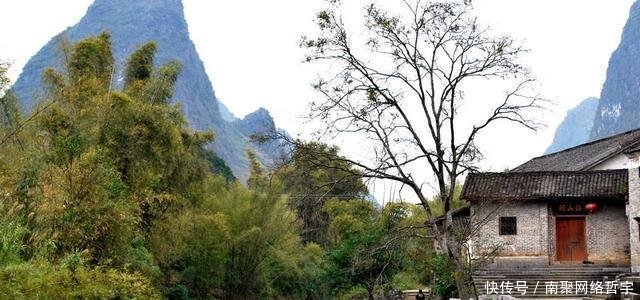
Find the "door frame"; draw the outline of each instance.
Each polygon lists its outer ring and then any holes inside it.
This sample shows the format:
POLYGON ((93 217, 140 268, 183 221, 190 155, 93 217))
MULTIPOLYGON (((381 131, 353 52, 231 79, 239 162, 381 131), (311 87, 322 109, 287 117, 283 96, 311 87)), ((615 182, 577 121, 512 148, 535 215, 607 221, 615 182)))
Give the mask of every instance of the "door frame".
POLYGON ((555 262, 563 264, 581 264, 585 261, 588 261, 589 254, 588 251, 587 223, 586 215, 555 215, 555 229, 554 227, 555 234, 555 262), (583 261, 563 260, 558 260, 558 253, 559 249, 558 244, 559 239, 558 236, 559 232, 558 231, 558 219, 582 219, 584 222, 583 230, 584 244, 584 252, 585 258, 583 261))

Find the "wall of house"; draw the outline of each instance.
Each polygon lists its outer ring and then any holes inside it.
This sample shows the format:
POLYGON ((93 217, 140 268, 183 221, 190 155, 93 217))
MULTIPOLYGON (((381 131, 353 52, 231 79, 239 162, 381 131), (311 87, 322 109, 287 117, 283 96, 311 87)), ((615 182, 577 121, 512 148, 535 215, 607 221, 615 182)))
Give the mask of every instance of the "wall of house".
MULTIPOLYGON (((629 233, 625 211, 625 204, 621 201, 617 203, 600 203, 598 210, 594 213, 587 215, 585 219, 587 246, 587 260, 599 265, 613 265, 628 266, 630 246, 629 241, 629 233)), ((549 246, 550 262, 556 263, 556 237, 555 226, 556 218, 553 213, 549 210, 549 233, 550 241, 549 246)))
POLYGON ((498 248, 498 253, 495 259, 495 267, 522 267, 538 265, 548 265, 549 261, 548 248, 548 211, 546 203, 538 202, 513 202, 482 203, 473 206, 471 216, 473 224, 477 224, 478 230, 472 239, 473 252, 476 257, 484 256, 498 248), (517 235, 499 235, 499 217, 516 217, 517 227, 517 235))
MULTIPOLYGON (((545 266, 556 263, 556 249, 555 216, 550 205, 544 202, 517 202, 489 203, 476 204, 472 208, 472 224, 478 224, 478 231, 472 238, 472 249, 474 256, 479 257, 486 255, 497 249, 492 267, 528 267, 545 266), (517 217, 517 235, 499 235, 499 217, 517 217)), ((597 212, 585 216, 588 260, 598 265, 613 265, 628 266, 630 262, 629 257, 630 250, 628 221, 625 212, 625 205, 623 201, 613 203, 607 202, 601 203, 597 212)))
POLYGON ((629 167, 629 191, 628 204, 626 209, 629 234, 631 268, 633 272, 640 272, 640 223, 634 219, 640 217, 640 152, 636 152, 629 155, 630 160, 629 167))
MULTIPOLYGON (((588 259, 597 264, 630 265, 632 257, 637 257, 636 264, 640 267, 640 254, 637 249, 635 255, 631 256, 632 243, 637 243, 636 248, 640 247, 640 243, 637 242, 638 232, 638 226, 637 222, 626 216, 629 214, 628 209, 624 204, 616 204, 604 207, 594 214, 588 215, 586 220, 587 226, 588 250, 588 259)), ((593 167, 592 170, 633 169, 632 162, 627 154, 621 153, 593 167)), ((629 181, 629 199, 632 199, 639 191, 640 184, 636 175, 634 179, 630 172, 629 181), (638 187, 633 188, 634 185, 638 187)), ((636 215, 640 215, 640 205, 634 205, 630 207, 636 211, 636 215)), ((640 202, 640 195, 635 196, 640 202)), ((555 253, 554 249, 551 253, 555 253)))
POLYGON ((629 159, 628 158, 625 154, 620 154, 608 159, 590 169, 593 170, 608 170, 621 169, 625 169, 627 168, 629 159))
POLYGON ((604 264, 629 265, 629 233, 625 211, 625 204, 621 202, 616 204, 605 204, 595 213, 587 215, 586 219, 587 233, 587 244, 588 260, 595 263, 604 264))

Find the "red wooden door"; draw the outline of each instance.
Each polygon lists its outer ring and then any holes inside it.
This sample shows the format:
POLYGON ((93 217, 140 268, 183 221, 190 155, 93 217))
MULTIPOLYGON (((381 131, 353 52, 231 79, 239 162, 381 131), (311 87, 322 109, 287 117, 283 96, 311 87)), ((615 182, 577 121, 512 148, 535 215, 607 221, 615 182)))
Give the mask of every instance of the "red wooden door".
POLYGON ((585 230, 585 217, 556 217, 556 241, 557 261, 585 261, 587 258, 585 230))

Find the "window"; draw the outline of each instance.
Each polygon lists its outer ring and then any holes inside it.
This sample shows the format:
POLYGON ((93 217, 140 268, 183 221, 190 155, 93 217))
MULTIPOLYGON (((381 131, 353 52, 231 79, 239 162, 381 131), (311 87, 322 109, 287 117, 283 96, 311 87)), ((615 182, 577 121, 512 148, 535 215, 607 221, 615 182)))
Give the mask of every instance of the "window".
POLYGON ((499 234, 502 235, 517 235, 517 221, 516 217, 500 217, 499 220, 499 234))

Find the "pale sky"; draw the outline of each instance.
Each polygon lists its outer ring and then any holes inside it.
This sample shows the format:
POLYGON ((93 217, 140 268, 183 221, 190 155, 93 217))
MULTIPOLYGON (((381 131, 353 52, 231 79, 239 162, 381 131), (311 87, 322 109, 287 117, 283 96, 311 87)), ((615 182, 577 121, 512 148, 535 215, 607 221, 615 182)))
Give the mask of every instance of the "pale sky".
MULTIPOLYGON (((544 116, 548 127, 536 134, 508 126, 496 127, 491 134, 479 142, 487 157, 482 165, 485 170, 499 171, 516 165, 542 153, 552 140, 554 130, 563 117, 566 111, 587 97, 599 95, 604 80, 609 57, 618 44, 633 0, 473 0, 479 20, 497 32, 509 34, 516 39, 523 40, 530 51, 525 60, 539 81, 541 94, 556 103, 544 116)), ((305 136, 304 127, 300 125, 309 102, 317 97, 309 87, 316 72, 301 62, 304 53, 298 48, 299 36, 314 29, 313 16, 323 2, 319 0, 238 0, 230 1, 184 0, 187 20, 191 36, 204 63, 218 97, 237 116, 241 117, 262 106, 270 111, 278 126, 295 135, 301 133, 305 136)), ((12 61, 14 79, 28 59, 54 35, 77 22, 84 14, 92 0, 1 0, 0 5, 0 58, 12 61)), ((356 18, 362 16, 361 8, 369 1, 344 0, 348 5, 345 13, 356 18)))

